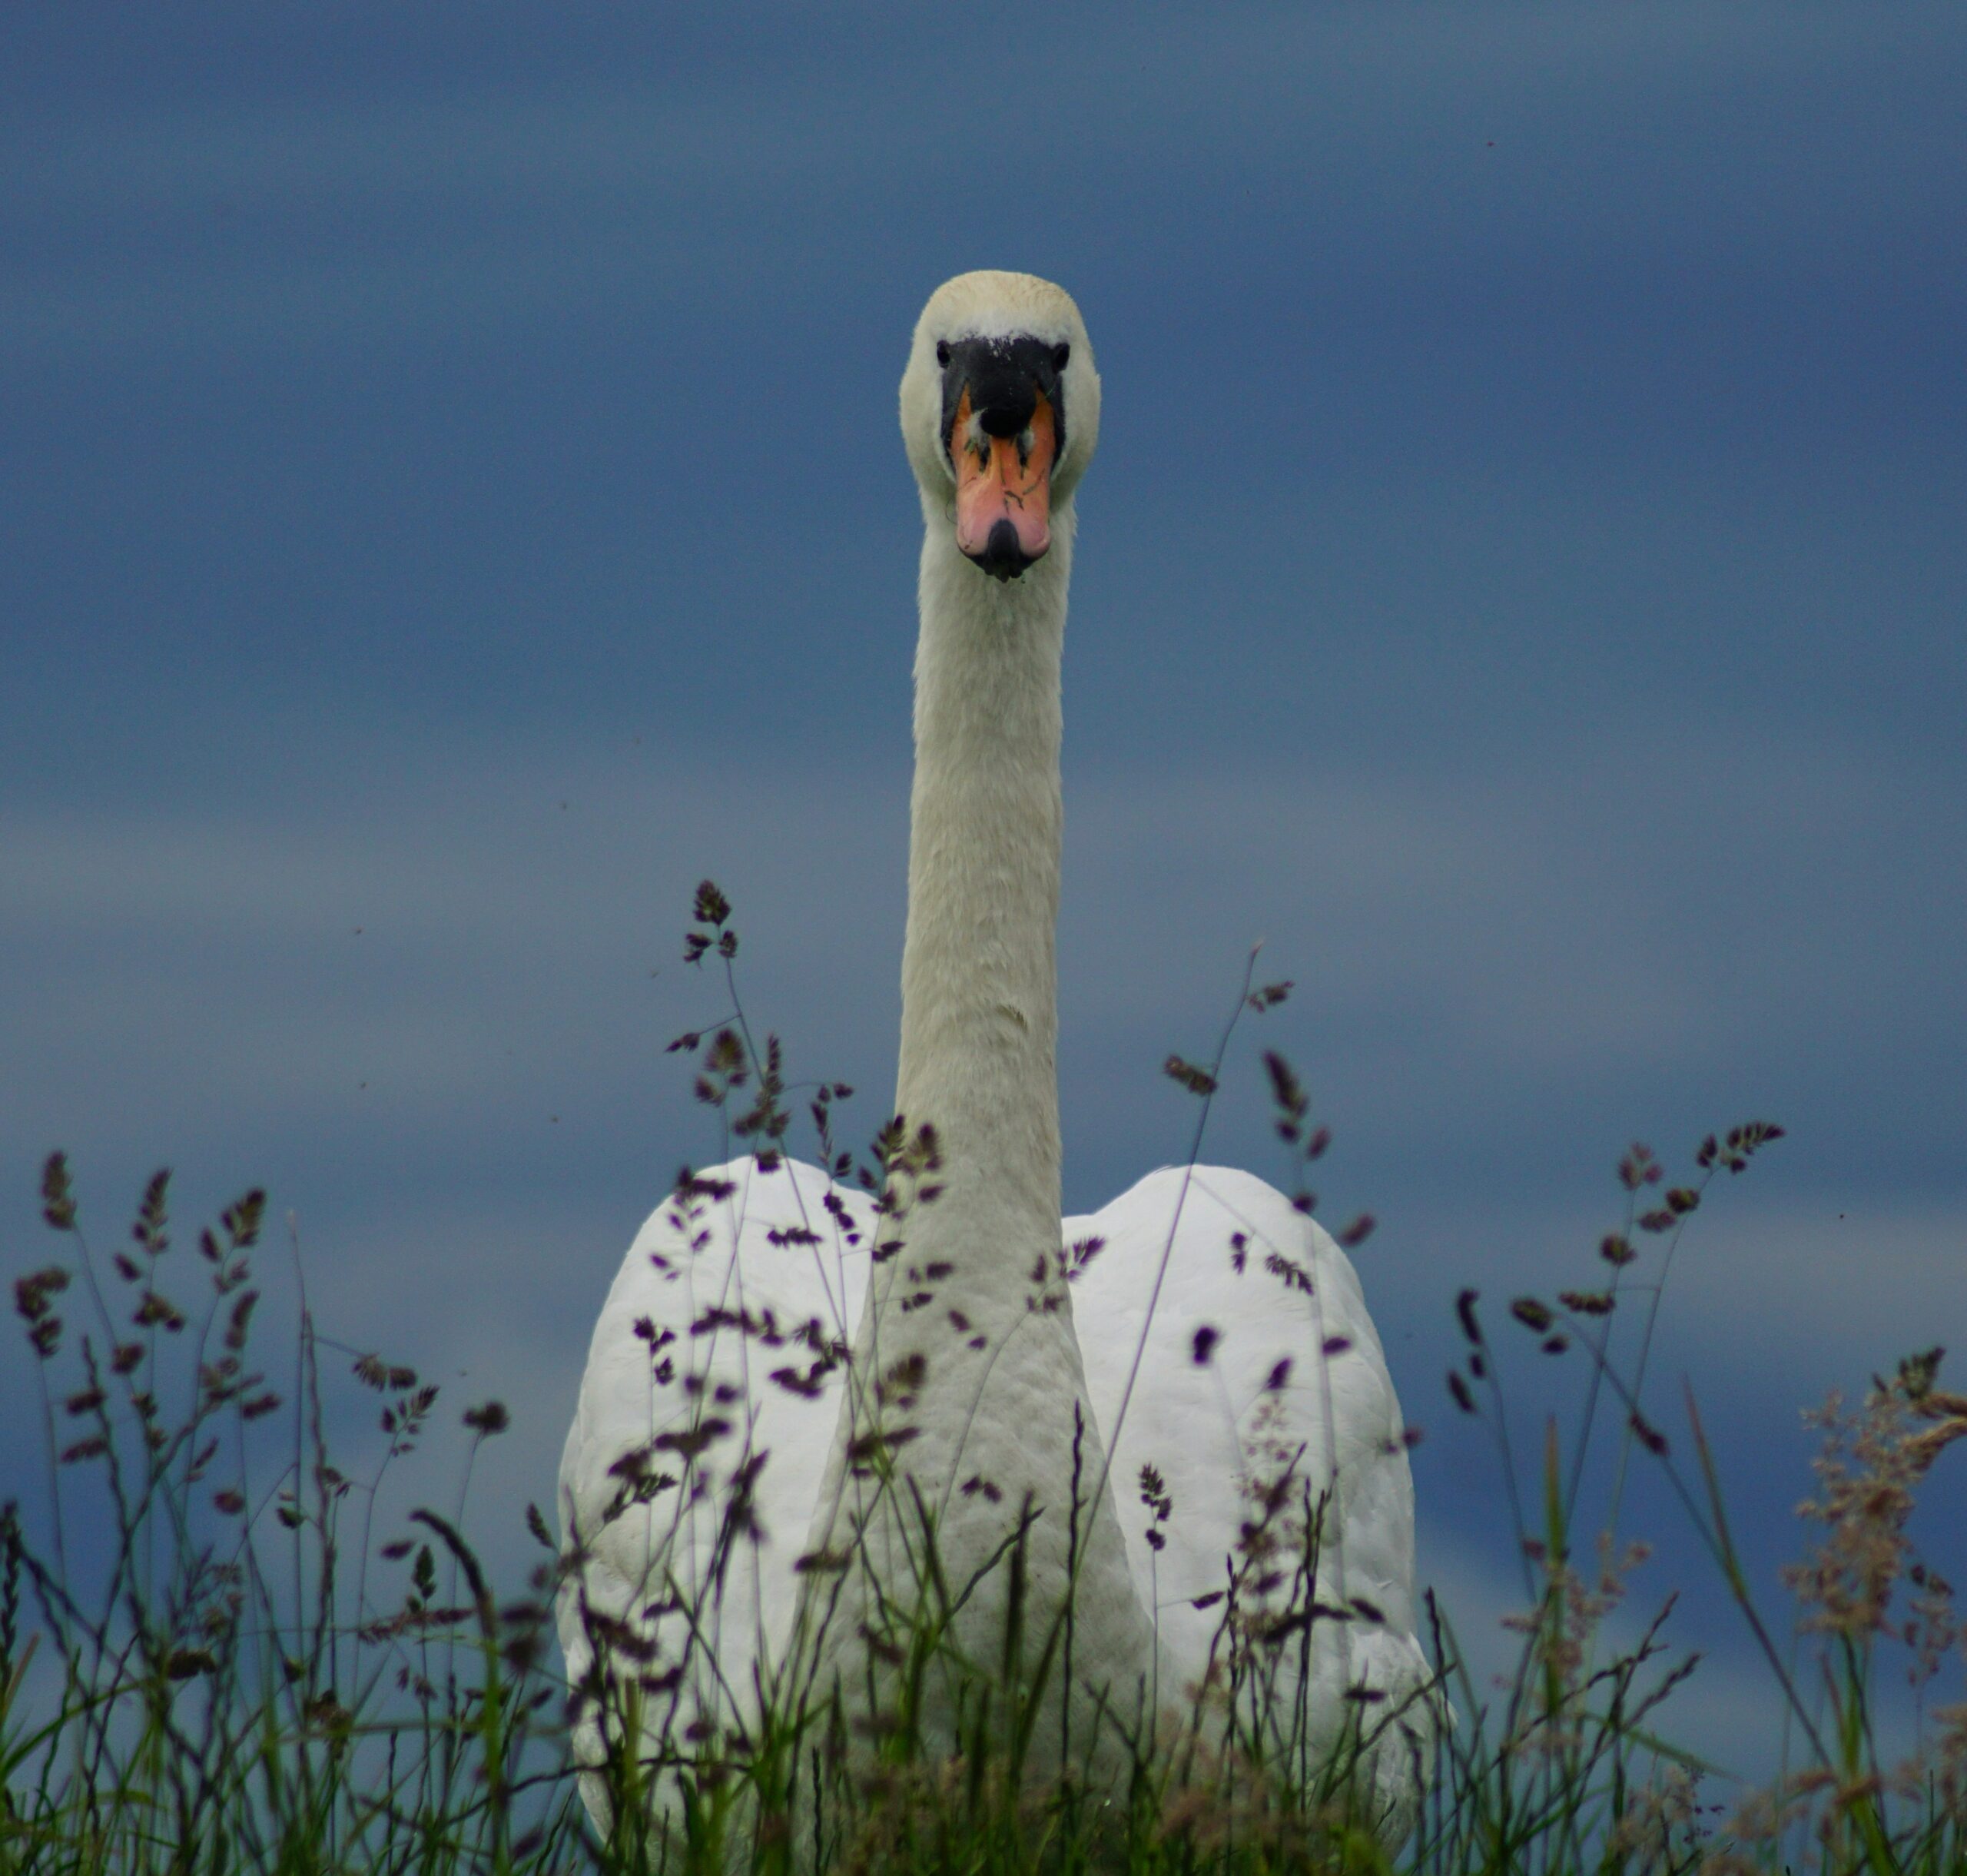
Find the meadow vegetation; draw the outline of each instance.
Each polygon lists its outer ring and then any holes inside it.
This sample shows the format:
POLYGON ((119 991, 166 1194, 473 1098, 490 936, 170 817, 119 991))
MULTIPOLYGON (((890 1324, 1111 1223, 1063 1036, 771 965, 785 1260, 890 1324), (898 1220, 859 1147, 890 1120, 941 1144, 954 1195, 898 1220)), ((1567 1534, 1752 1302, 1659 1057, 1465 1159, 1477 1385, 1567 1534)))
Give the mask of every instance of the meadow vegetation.
MULTIPOLYGON (((1424 1813, 1409 1841, 1388 1853, 1357 1815, 1349 1761, 1385 1746, 1398 1719, 1362 1701, 1337 1758, 1312 1749, 1290 1673, 1328 1624, 1371 1619, 1319 1595, 1319 1503, 1283 1476, 1246 1528, 1222 1594, 1220 1673, 1110 1789, 1033 1761, 1033 1715, 1050 1675, 1070 1671, 1071 1634, 1010 1634, 1000 1662, 950 1660, 950 1612, 975 1586, 942 1581, 925 1513, 925 1565, 885 1647, 904 1693, 873 1724, 792 1671, 766 1678, 750 1725, 708 1726, 678 1693, 684 1661, 648 1632, 603 1618, 582 1595, 582 1552, 549 1504, 476 1509, 473 1524, 522 1517, 538 1556, 524 1582, 494 1586, 467 1526, 463 1484, 437 1480, 403 1529, 376 1529, 377 1492, 453 1403, 395 1355, 341 1350, 319 1333, 306 1300, 276 1329, 258 1307, 267 1200, 250 1190, 183 1247, 174 1240, 168 1174, 151 1179, 121 1243, 92 1237, 63 1155, 47 1160, 40 1199, 53 1244, 21 1262, 14 1306, 38 1382, 45 1489, 0 1511, 0 1870, 285 1871, 1001 1871, 1552 1872, 1854 1871, 1925 1876, 1967 1871, 1967 1692, 1953 1589, 1909 1534, 1917 1496, 1967 1419, 1933 1350, 1809 1415, 1820 1448, 1780 1616, 1773 1584, 1752 1583, 1730 1533, 1715 1443, 1692 1394, 1662 1402, 1649 1368, 1675 1252, 1717 1179, 1741 1171, 1782 1130, 1754 1122, 1705 1139, 1682 1177, 1637 1145, 1620 1160, 1618 1208, 1580 1287, 1503 1300, 1455 1299, 1462 1350, 1439 1406, 1487 1425, 1524 1583, 1508 1674, 1480 1675, 1467 1664, 1451 1610, 1428 1599, 1438 1706, 1424 1813), (1675 1693, 1701 1671, 1673 1647, 1668 1610, 1635 1629, 1614 1621, 1642 1547, 1622 1534, 1628 1475, 1656 1468, 1683 1512, 1681 1564, 1717 1576, 1768 1666, 1772 1721, 1788 1742, 1774 1781, 1752 1791, 1725 1784, 1671 1739, 1675 1693), (968 1688, 960 1753, 931 1754, 907 1694, 937 1675, 968 1688), (1568 1421, 1510 1414, 1521 1364, 1564 1361, 1577 1369, 1568 1421), (581 1611, 595 1659, 578 1685, 566 1685, 552 1625, 560 1598, 581 1611), (331 1452, 326 1430, 350 1393, 368 1396, 376 1431, 360 1454, 331 1452), (604 1831, 580 1798, 569 1741, 599 1738, 586 1776, 604 1831)), ((884 1127, 864 1156, 839 1146, 840 1086, 789 1086, 777 1039, 755 1041, 738 994, 729 906, 705 885, 685 954, 724 971, 727 1014, 679 1039, 725 1156, 798 1151, 891 1204, 933 1202, 934 1135, 884 1127)), ((692 1469, 719 1467, 720 1545, 748 1540, 742 1460, 688 1440, 624 1460, 620 1512, 689 1497, 692 1469)), ((1261 1059, 1294 1178, 1325 1151, 1299 1077, 1275 1051, 1261 1059)), ((1235 1024, 1211 1061, 1167 1064, 1198 1103, 1197 1153, 1235 1024)), ((473 1453, 510 1423, 495 1400, 463 1407, 473 1453)), ((905 1415, 908 1376, 854 1380, 905 1415)), ((1246 985, 1244 1008, 1261 1014, 1289 989, 1246 985)), ((1158 1479, 1119 1482, 1156 1517, 1158 1479)), ((995 1559, 1019 1609, 1017 1544, 995 1559)), ((686 1171, 675 1202, 707 1202, 686 1171)))

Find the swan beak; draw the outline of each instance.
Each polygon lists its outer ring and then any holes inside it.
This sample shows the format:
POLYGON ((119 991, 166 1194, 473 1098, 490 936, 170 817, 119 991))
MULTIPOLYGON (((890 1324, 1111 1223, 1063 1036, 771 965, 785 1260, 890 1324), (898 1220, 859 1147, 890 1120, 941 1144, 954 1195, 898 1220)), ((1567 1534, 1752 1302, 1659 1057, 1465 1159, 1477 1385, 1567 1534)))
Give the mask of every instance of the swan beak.
POLYGON ((1053 406, 1043 391, 1037 391, 1030 423, 1016 437, 992 436, 973 416, 970 391, 966 387, 957 406, 948 442, 957 478, 956 530, 958 548, 987 573, 1003 582, 1019 576, 1049 550, 1050 478, 1056 452, 1056 426, 1053 406))

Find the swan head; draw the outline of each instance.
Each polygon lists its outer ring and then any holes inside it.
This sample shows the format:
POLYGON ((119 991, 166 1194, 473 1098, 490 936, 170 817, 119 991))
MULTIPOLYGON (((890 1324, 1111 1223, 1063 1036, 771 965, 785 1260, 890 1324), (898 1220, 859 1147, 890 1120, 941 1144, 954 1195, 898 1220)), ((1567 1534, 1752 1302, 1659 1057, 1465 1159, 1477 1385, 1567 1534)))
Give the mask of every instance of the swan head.
POLYGON ((984 574, 1003 582, 1017 577, 1045 553, 1097 442, 1100 385, 1082 318, 1071 297, 1053 284, 1027 274, 987 270, 957 276, 936 290, 917 322, 900 392, 903 435, 930 526, 950 527, 957 546, 984 574))

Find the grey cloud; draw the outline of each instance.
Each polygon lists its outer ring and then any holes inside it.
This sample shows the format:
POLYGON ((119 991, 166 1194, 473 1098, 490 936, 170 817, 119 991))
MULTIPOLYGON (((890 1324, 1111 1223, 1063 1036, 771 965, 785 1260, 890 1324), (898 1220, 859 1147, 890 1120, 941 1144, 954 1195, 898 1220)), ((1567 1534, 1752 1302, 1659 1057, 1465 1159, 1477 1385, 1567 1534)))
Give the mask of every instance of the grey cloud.
MULTIPOLYGON (((1919 762, 1853 747, 1803 754, 1735 740, 1680 742, 1651 779, 1550 752, 1461 773, 1128 777, 1096 770, 1070 780, 1063 971, 1069 1111, 1076 1076, 1103 1112, 1089 1147, 1106 1165, 1160 1091, 1125 1078, 1219 1019, 1249 943, 1266 937, 1264 973, 1295 978, 1315 1073, 1352 1084, 1346 1121, 1355 1138, 1398 1127, 1411 1151, 1604 1078, 1710 1077, 1741 1064, 1770 1081, 1832 1093, 1892 1048, 1939 1049, 1964 1021, 1946 935, 1924 911, 1960 890, 1959 844, 1919 839, 1932 812, 1919 762)), ((448 1137, 538 1101, 599 1117, 645 1096, 655 1045, 715 998, 675 961, 693 882, 714 872, 742 908, 751 993, 815 1068, 844 1053, 877 1101, 893 1032, 901 905, 904 777, 900 770, 733 771, 650 755, 539 747, 505 755, 315 755, 285 779, 293 798, 267 805, 82 815, 14 809, 4 824, 8 953, 38 992, 24 1016, 20 1087, 78 1114, 111 1061, 129 1093, 189 1061, 201 1107, 308 1124, 365 1081, 403 1127, 448 1137)))
MULTIPOLYGON (((950 191, 950 45, 934 25, 847 12, 832 32, 764 35, 744 70, 693 72, 685 49, 632 80, 612 68, 552 70, 532 89, 466 75, 443 95, 326 88, 132 112, 125 103, 56 112, 40 100, 13 114, 1 145, 18 183, 8 211, 19 231, 0 307, 15 358, 78 363, 105 348, 164 348, 223 357, 446 330, 471 336, 570 305, 690 304, 702 319, 728 314, 735 289, 784 302, 782 284, 836 266, 838 203, 857 201, 877 225, 913 226, 950 191), (882 58, 861 57, 861 42, 878 33, 882 58), (771 265, 746 252, 763 237, 771 265)), ((1919 253, 1929 241, 1929 198, 1907 179, 1944 174, 1942 150, 1914 151, 1866 132, 1862 99, 1923 82, 1913 45, 1943 61, 1953 34, 1944 8, 1906 9, 1894 39, 1803 18, 1669 8, 1629 16, 1451 6, 1421 16, 1242 9, 1132 35, 1125 84, 1114 82, 1112 18, 1048 19, 1027 110, 1056 125, 1068 185, 1043 209, 1048 242, 1150 173, 1183 214, 1243 221, 1253 178, 1271 201, 1252 228, 1284 220, 1358 289, 1370 277, 1405 298, 1514 254, 1525 266, 1557 245, 1615 274, 1665 255, 1725 274, 1748 253, 1783 252, 1826 284, 1826 228, 1919 253), (1776 135, 1786 115, 1807 108, 1823 128, 1814 139, 1776 135), (1584 134, 1593 158, 1556 164, 1546 153, 1584 134), (1756 141, 1753 163, 1731 161, 1731 138, 1756 141), (1697 199, 1700 214, 1660 213, 1660 202, 1697 199), (1717 200, 1708 179, 1726 164, 1730 188, 1717 200)), ((1209 297, 1161 254, 1131 249, 1103 257, 1144 294, 1209 297)), ((895 247, 857 243, 861 266, 883 276, 895 247)))

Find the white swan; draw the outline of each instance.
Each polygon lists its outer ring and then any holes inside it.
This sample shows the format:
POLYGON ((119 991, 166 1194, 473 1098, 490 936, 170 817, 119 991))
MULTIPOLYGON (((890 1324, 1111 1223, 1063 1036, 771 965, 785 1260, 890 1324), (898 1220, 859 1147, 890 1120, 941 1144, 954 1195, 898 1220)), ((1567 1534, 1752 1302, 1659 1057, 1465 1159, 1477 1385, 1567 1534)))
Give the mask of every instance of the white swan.
MULTIPOLYGON (((562 1516, 585 1568, 562 1592, 559 1626, 572 1682, 591 1678, 597 1641, 612 1644, 617 1675, 641 1680, 646 1732, 751 1728, 763 1688, 835 1684, 880 1704, 885 1652, 922 1605, 921 1523, 930 1519, 950 1595, 1000 1554, 1021 1522, 1027 1668, 1072 1582, 1072 1661, 1054 1660, 1030 1763, 1108 1765, 1172 1712, 1199 1716, 1226 1702, 1225 1666, 1291 1596, 1316 1509, 1318 1621, 1268 1659, 1289 1692, 1308 1672, 1295 1750, 1328 1754, 1362 1718, 1374 1742, 1355 1781, 1386 1838, 1405 1834, 1418 1801, 1428 1668, 1414 1634, 1411 1488, 1398 1404, 1352 1265, 1328 1235, 1252 1175, 1210 1167, 1156 1172, 1092 1217, 1061 1220, 1054 950, 1060 851, 1060 669, 1077 484, 1096 443, 1100 387, 1077 307, 1056 287, 1025 275, 984 271, 945 284, 921 315, 901 388, 902 430, 924 507, 908 908, 897 1112, 934 1128, 940 1167, 897 1189, 941 1188, 894 1220, 813 1166, 744 1160, 710 1170, 655 1211, 631 1247, 599 1320, 560 1476, 562 1516), (1142 1498, 1143 1466, 1163 1481, 1165 1510, 1142 1498), (1066 1245, 1103 1243, 1070 1273, 1066 1245)), ((1000 1662, 1010 1569, 1000 1559, 954 1616, 954 1642, 978 1663, 1000 1662)), ((931 1685, 920 1717, 931 1740, 953 1745, 967 1693, 931 1685)), ((603 1735, 590 1701, 576 1751, 596 1763, 603 1735)))

